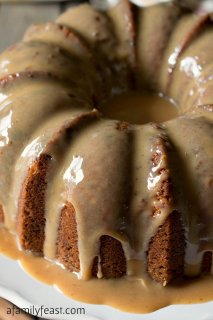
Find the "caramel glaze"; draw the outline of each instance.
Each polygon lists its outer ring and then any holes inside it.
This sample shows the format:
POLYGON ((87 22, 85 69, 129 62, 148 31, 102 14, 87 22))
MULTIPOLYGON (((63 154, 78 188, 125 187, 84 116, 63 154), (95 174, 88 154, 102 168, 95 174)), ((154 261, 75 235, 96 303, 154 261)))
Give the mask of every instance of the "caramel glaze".
POLYGON ((178 110, 173 101, 167 98, 160 95, 154 94, 151 92, 127 92, 121 95, 116 95, 104 104, 100 109, 104 116, 112 119, 116 119, 139 125, 153 122, 156 123, 161 123, 170 120, 178 116, 178 110))
POLYGON ((205 289, 210 276, 191 284, 182 285, 180 290, 175 287, 162 288, 179 277, 199 275, 204 272, 212 273, 213 230, 212 211, 213 204, 212 117, 212 73, 213 33, 211 15, 199 16, 186 12, 172 5, 161 5, 146 9, 135 9, 137 18, 133 18, 131 7, 127 0, 122 0, 119 5, 104 13, 96 10, 91 5, 84 5, 71 9, 58 18, 57 22, 34 26, 27 31, 22 41, 6 50, 0 57, 0 178, 0 217, 7 229, 16 236, 20 248, 45 256, 48 260, 60 262, 87 282, 79 281, 67 271, 41 258, 36 258, 16 250, 12 236, 4 240, 5 230, 1 230, 1 250, 20 260, 31 273, 50 284, 56 284, 72 297, 88 302, 105 303, 133 312, 148 312, 171 303, 194 302, 212 299, 212 280, 205 289), (155 103, 156 97, 145 96, 140 103, 126 93, 122 98, 114 96, 131 90, 133 82, 140 93, 145 86, 154 89, 176 105, 168 107, 168 100, 155 103), (101 278, 121 277, 125 275, 124 280, 91 280, 92 275, 101 278), (195 297, 191 291, 199 288, 201 297, 195 297), (118 295, 112 293, 112 285, 119 286, 118 295), (142 306, 136 296, 142 297, 146 303, 142 306), (156 109, 163 113, 163 117, 156 117, 156 109), (160 37, 156 37, 154 20, 160 37), (89 294, 92 290, 96 292, 93 299, 89 294), (125 111, 125 105, 129 106, 129 113, 125 111), (153 292, 159 297, 153 300, 153 292), (152 15, 151 24, 147 17, 152 15), (151 39, 147 47, 145 41, 151 39), (119 107, 124 113, 119 115, 119 107), (175 107, 178 113, 175 117, 175 107))

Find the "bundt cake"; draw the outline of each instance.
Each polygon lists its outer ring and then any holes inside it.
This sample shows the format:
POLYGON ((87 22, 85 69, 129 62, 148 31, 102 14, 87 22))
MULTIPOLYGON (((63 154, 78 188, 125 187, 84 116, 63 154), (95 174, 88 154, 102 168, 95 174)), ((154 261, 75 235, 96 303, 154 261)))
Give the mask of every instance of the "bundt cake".
MULTIPOLYGON (((72 8, 60 16, 56 22, 34 25, 27 30, 22 41, 8 48, 0 57, 0 113, 1 117, 0 158, 0 216, 2 224, 17 236, 19 248, 45 257, 62 265, 82 279, 99 278, 119 278, 125 276, 134 276, 134 261, 141 263, 141 278, 149 277, 164 286, 180 278, 213 272, 212 256, 213 246, 213 89, 213 27, 211 14, 197 14, 172 3, 157 5, 143 9, 133 5, 127 0, 120 0, 117 5, 103 12, 88 4, 83 4, 72 8), (179 115, 174 119, 165 122, 137 125, 104 116, 104 106, 112 97, 132 90, 141 91, 153 91, 173 100, 177 107, 179 115)), ((140 108, 150 108, 145 104, 140 108)))

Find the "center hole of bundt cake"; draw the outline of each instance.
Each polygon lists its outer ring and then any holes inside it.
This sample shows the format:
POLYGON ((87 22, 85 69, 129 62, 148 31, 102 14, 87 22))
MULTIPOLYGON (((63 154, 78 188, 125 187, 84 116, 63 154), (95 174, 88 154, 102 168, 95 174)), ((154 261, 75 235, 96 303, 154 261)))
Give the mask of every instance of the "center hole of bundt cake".
POLYGON ((145 124, 151 122, 159 123, 167 121, 176 117, 178 113, 177 108, 169 99, 160 94, 151 93, 145 92, 146 93, 134 92, 127 92, 113 97, 100 109, 106 117, 119 120, 126 121, 133 124, 145 124))

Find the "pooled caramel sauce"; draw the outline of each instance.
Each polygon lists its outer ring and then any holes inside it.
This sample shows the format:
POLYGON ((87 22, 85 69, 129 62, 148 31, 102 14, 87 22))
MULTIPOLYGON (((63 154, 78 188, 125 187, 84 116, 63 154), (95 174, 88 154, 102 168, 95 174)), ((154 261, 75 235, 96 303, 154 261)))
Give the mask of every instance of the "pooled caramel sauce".
POLYGON ((76 276, 64 269, 41 257, 36 257, 18 250, 16 243, 15 237, 8 233, 4 228, 0 228, 0 253, 6 255, 11 258, 19 261, 25 270, 35 278, 49 285, 53 285, 66 295, 76 300, 88 303, 101 304, 106 304, 113 307, 127 312, 142 313, 147 313, 172 304, 198 303, 213 300, 213 280, 212 276, 207 276, 197 279, 190 280, 182 284, 164 287, 149 279, 141 280, 140 277, 129 277, 128 279, 104 280, 93 279, 88 281, 78 280, 76 276))
POLYGON ((128 92, 123 94, 115 96, 107 102, 107 104, 103 106, 103 112, 105 116, 112 119, 116 119, 125 121, 129 122, 133 124, 145 124, 151 122, 159 123, 167 121, 177 117, 178 113, 177 108, 172 101, 160 95, 152 93, 134 92, 128 92))

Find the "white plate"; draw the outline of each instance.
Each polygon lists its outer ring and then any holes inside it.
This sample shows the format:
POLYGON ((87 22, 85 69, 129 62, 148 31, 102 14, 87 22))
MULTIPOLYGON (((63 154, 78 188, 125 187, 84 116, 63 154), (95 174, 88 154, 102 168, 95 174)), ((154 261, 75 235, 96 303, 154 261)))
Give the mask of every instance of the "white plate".
POLYGON ((86 304, 75 301, 65 296, 55 288, 47 285, 36 280, 27 274, 22 268, 18 262, 10 259, 0 254, 0 296, 10 301, 21 308, 29 308, 33 306, 38 307, 43 306, 50 308, 58 308, 60 307, 64 309, 69 308, 85 308, 85 315, 56 315, 46 316, 39 314, 39 316, 53 320, 116 320, 184 320, 188 319, 199 320, 213 320, 213 302, 210 302, 202 304, 170 306, 150 314, 142 315, 137 315, 124 313, 107 306, 86 304))

